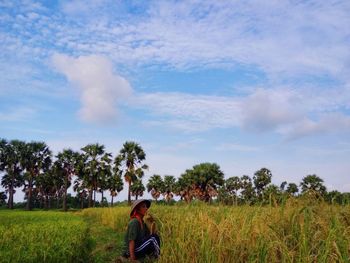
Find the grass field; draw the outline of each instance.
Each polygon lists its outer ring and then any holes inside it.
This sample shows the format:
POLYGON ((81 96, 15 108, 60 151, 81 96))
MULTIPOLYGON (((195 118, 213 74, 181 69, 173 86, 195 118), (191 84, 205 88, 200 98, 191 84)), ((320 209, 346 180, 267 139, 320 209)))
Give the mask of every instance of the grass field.
MULTIPOLYGON (((162 240, 162 255, 158 262, 328 262, 350 262, 350 206, 332 206, 324 204, 309 204, 292 201, 281 207, 254 207, 244 206, 234 207, 199 204, 166 206, 153 204, 150 211, 157 220, 159 230, 162 240)), ((16 212, 0 211, 0 236, 4 236, 0 242, 0 261, 4 259, 11 259, 3 262, 76 262, 80 260, 86 262, 114 262, 121 252, 129 211, 129 207, 115 207, 113 208, 96 208, 86 209, 76 213, 48 212, 16 212)))
MULTIPOLYGON (((298 203, 292 204, 290 203, 283 207, 257 207, 241 206, 237 207, 209 206, 203 204, 178 206, 154 206, 149 210, 157 218, 162 241, 162 255, 159 262, 326 262, 350 262, 350 211, 349 207, 332 206, 324 204, 310 205, 305 205, 298 203)), ((82 212, 84 216, 92 217, 119 233, 124 233, 127 222, 128 208, 106 209, 87 209, 82 212)))
POLYGON ((0 262, 84 262, 88 259, 89 247, 89 240, 88 225, 81 217, 68 213, 57 212, 35 211, 31 212, 23 211, 9 211, 1 210, 0 215, 0 262))

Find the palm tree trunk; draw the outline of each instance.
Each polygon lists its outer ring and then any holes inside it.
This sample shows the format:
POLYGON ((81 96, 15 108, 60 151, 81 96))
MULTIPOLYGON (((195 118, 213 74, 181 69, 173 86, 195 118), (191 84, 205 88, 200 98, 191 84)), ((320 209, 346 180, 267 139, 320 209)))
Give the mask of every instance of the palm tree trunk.
POLYGON ((32 179, 29 179, 28 189, 27 202, 26 206, 26 210, 32 210, 31 200, 32 198, 32 179))
POLYGON ((13 191, 14 193, 13 189, 14 191, 13 186, 13 178, 11 181, 11 184, 9 188, 9 194, 8 207, 9 209, 13 209, 13 191))
POLYGON ((92 207, 92 190, 93 192, 92 188, 90 189, 89 190, 89 194, 88 198, 89 198, 88 202, 88 206, 89 208, 92 207))
POLYGON ((67 180, 65 180, 64 185, 63 201, 63 210, 66 211, 67 211, 67 180))
POLYGON ((82 195, 81 197, 81 209, 85 208, 84 207, 84 199, 82 195))
MULTIPOLYGON (((44 196, 42 191, 40 189, 39 191, 40 194, 39 199, 39 207, 42 209, 46 209, 46 207, 44 201, 45 196, 44 196)), ((38 195, 37 196, 38 198, 38 195)))
POLYGON ((128 205, 131 205, 131 192, 130 191, 131 183, 129 180, 128 185, 129 183, 128 192, 128 205))
POLYGON ((102 189, 102 193, 100 194, 102 194, 101 199, 101 203, 103 207, 103 202, 104 194, 102 189))
POLYGON ((95 207, 96 199, 96 190, 93 191, 94 195, 94 199, 93 202, 94 200, 93 207, 95 207))
POLYGON ((48 195, 45 195, 44 199, 45 197, 44 201, 45 199, 44 203, 44 207, 47 211, 48 207, 48 197, 49 199, 48 195))
POLYGON ((114 196, 112 194, 111 201, 111 207, 113 207, 113 200, 114 196))

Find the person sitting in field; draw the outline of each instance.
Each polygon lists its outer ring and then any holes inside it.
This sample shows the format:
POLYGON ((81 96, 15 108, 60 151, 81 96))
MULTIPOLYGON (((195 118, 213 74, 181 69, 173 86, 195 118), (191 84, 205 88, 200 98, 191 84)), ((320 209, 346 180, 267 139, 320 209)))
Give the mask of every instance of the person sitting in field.
POLYGON ((155 233, 151 233, 144 221, 144 217, 147 213, 148 210, 151 205, 151 201, 143 199, 135 201, 131 206, 130 219, 125 236, 125 245, 124 250, 123 257, 133 260, 142 259, 147 255, 153 257, 158 258, 160 254, 160 240, 159 236, 155 233))

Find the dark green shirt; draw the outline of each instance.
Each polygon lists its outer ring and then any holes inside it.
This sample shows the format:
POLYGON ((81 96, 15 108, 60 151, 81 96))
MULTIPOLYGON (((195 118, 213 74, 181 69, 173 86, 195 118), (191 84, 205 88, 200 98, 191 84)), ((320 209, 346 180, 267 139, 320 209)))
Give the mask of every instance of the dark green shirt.
POLYGON ((142 242, 150 233, 145 223, 143 221, 143 228, 141 228, 141 225, 139 221, 135 218, 134 218, 129 221, 127 230, 126 234, 124 238, 125 244, 125 250, 123 251, 128 252, 129 250, 129 241, 134 240, 135 242, 135 248, 141 245, 142 242))

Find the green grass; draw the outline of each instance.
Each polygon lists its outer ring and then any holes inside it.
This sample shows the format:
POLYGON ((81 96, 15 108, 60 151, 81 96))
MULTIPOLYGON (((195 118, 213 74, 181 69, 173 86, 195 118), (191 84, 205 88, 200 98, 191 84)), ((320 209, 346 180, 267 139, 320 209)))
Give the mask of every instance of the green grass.
POLYGON ((84 221, 85 220, 89 226, 90 232, 90 239, 92 243, 92 248, 90 252, 90 257, 91 261, 97 263, 110 262, 114 262, 116 258, 117 258, 122 254, 123 240, 123 233, 116 231, 109 227, 104 225, 93 217, 84 217, 84 221))
MULTIPOLYGON (((328 205, 321 203, 316 204, 291 201, 280 207, 220 206, 201 204, 165 206, 152 204, 150 212, 156 219, 162 241, 160 263, 165 262, 305 262, 339 262, 350 263, 350 206, 342 206, 328 205)), ((123 238, 129 218, 129 207, 124 206, 109 208, 92 208, 73 213, 53 212, 0 211, 0 262, 115 262, 122 252, 123 238)))
POLYGON ((7 262, 87 262, 89 253, 89 240, 88 225, 82 218, 70 213, 39 211, 0 211, 0 262, 7 262))

